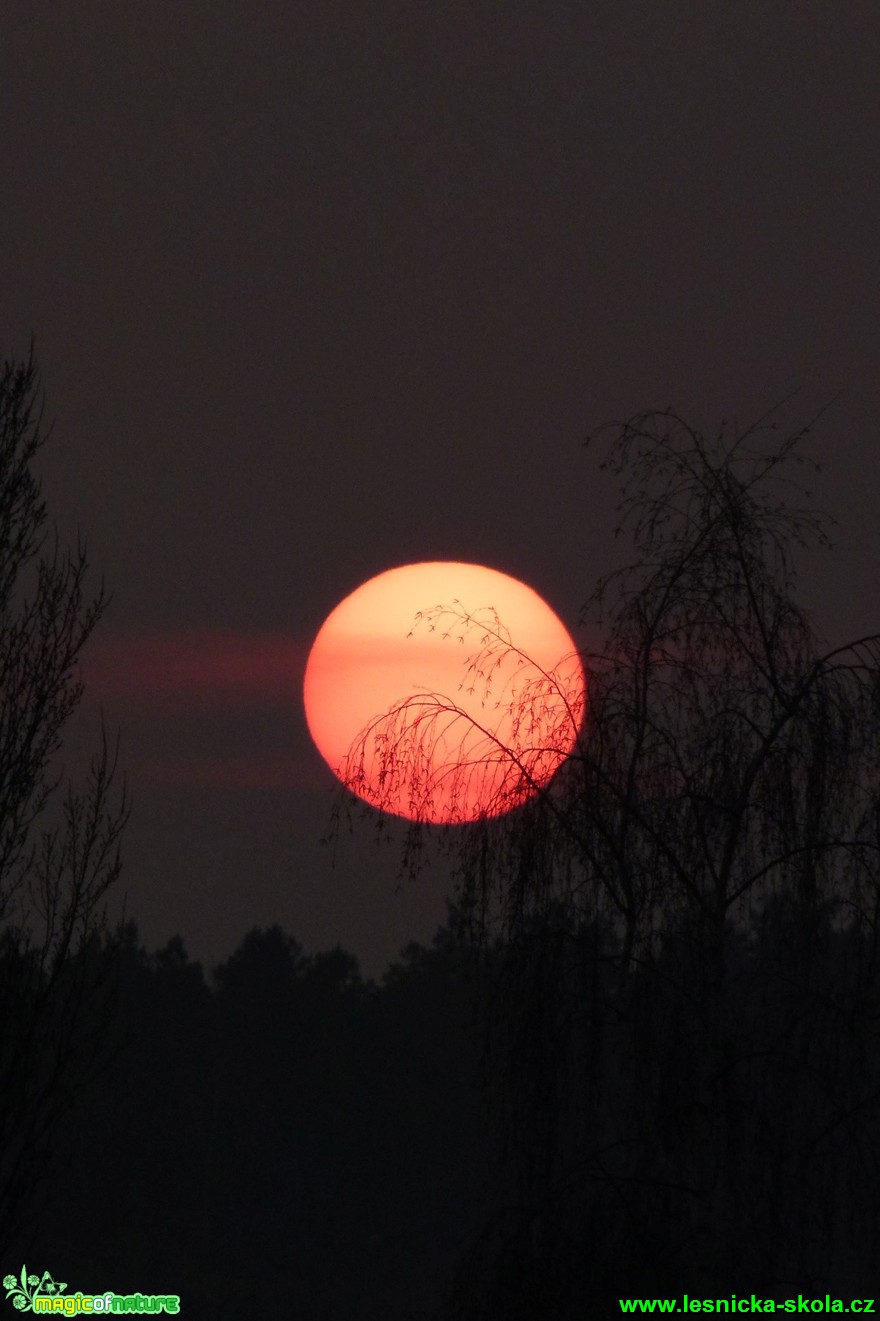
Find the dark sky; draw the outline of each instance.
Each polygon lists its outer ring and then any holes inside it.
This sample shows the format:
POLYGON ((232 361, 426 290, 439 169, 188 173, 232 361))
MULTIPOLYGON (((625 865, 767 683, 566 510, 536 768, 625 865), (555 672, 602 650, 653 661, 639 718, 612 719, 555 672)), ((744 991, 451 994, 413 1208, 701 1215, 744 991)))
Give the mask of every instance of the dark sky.
POLYGON ((586 429, 646 407, 672 407, 707 429, 727 415, 744 423, 793 390, 786 418, 801 422, 843 390, 810 446, 826 466, 821 501, 840 521, 836 554, 807 560, 805 595, 831 637, 871 627, 878 555, 880 223, 880 13, 875 0, 739 0, 458 3, 200 0, 34 0, 8 7, 0 29, 0 351, 24 354, 33 330, 56 431, 42 462, 46 491, 65 537, 81 528, 114 600, 85 663, 90 696, 71 738, 74 750, 96 733, 99 706, 118 730, 135 806, 125 846, 127 906, 151 946, 180 931, 196 958, 223 958, 251 925, 281 922, 311 951, 342 941, 375 973, 409 938, 426 939, 445 913, 442 870, 397 891, 395 851, 377 851, 365 825, 331 857, 319 844, 330 810, 329 778, 305 731, 299 688, 307 647, 327 612, 362 580, 392 565, 428 558, 476 559, 522 578, 548 598, 572 630, 596 576, 616 562, 609 487, 581 446, 586 429))

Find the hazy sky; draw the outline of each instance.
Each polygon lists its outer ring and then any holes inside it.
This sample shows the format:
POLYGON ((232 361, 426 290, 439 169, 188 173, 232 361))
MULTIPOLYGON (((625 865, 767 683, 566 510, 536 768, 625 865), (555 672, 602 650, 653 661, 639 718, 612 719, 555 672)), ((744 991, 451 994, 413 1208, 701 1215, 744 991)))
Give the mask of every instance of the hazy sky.
POLYGON ((88 701, 72 737, 74 750, 95 733, 99 706, 118 730, 136 808, 125 842, 127 906, 151 946, 179 931, 196 957, 222 958, 252 924, 283 923, 310 951, 342 941, 374 972, 409 938, 427 939, 445 912, 442 870, 397 891, 394 850, 377 851, 367 825, 341 843, 335 865, 319 843, 330 813, 329 777, 305 732, 299 685, 310 641, 328 611, 363 579, 415 559, 476 559, 526 580, 549 600, 572 630, 596 576, 616 561, 610 488, 581 444, 587 429, 646 407, 671 405, 707 429, 726 416, 744 423, 795 389, 786 417, 796 423, 843 391, 811 445, 826 467, 819 501, 840 520, 836 554, 808 559, 806 595, 830 635, 876 624, 880 303, 880 107, 876 78, 880 28, 877 0, 765 0, 465 2, 234 0, 31 0, 8 8, 0 26, 0 351, 23 355, 34 331, 55 432, 42 464, 48 498, 66 537, 82 530, 114 601, 87 655, 88 701))

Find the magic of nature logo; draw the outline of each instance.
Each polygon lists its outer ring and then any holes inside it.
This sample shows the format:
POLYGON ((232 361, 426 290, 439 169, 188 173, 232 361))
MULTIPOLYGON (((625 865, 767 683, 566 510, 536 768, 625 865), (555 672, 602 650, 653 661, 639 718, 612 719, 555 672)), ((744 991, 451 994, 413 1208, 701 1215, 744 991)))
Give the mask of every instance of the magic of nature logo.
POLYGON ((26 1266, 22 1265, 20 1277, 10 1274, 3 1278, 7 1301, 11 1299, 14 1307, 20 1311, 74 1315, 86 1313, 164 1313, 175 1314, 180 1312, 180 1299, 178 1295, 149 1294, 145 1293, 121 1294, 110 1291, 94 1294, 85 1294, 78 1290, 75 1294, 66 1294, 67 1284, 54 1279, 48 1270, 41 1275, 28 1272, 26 1266))

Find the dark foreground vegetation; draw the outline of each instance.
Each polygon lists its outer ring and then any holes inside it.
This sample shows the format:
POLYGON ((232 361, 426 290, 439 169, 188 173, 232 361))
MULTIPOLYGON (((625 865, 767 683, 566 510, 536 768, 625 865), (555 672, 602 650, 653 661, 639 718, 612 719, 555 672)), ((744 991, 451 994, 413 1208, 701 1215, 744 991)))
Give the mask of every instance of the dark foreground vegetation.
POLYGON ((26 1239, 3 1255, 6 1269, 23 1259, 84 1291, 177 1292, 188 1316, 242 1319, 265 1307, 318 1320, 429 1317, 440 1298, 451 1267, 474 1234, 490 1190, 493 1165, 461 962, 442 931, 431 949, 412 945, 378 985, 361 980, 354 958, 340 949, 308 957, 280 928, 252 932, 209 979, 177 940, 149 956, 129 926, 114 952, 116 988, 108 991, 100 1030, 116 1049, 87 1083, 57 1132, 53 1159, 38 1187, 38 1205, 26 1239))
MULTIPOLYGON (((667 410, 639 414, 594 439, 619 482, 621 525, 633 551, 622 567, 602 579, 582 612, 598 645, 582 654, 587 677, 586 715, 581 725, 555 672, 501 687, 499 662, 519 655, 501 620, 454 603, 437 607, 426 621, 468 657, 467 682, 479 690, 488 709, 503 703, 519 728, 541 731, 524 754, 494 746, 507 771, 486 819, 456 834, 449 848, 458 881, 457 903, 473 942, 492 951, 489 1071, 503 1100, 505 1205, 463 1271, 457 1314, 460 1319, 577 1318, 625 1294, 788 1297, 792 1292, 874 1295, 880 1235, 880 634, 829 644, 795 596, 798 549, 828 539, 799 480, 806 427, 785 432, 776 409, 744 431, 725 424, 708 436, 667 410), (571 747, 572 751, 546 790, 535 773, 545 747, 571 747), (532 789, 524 807, 503 811, 532 789)), ((364 753, 374 757, 390 797, 405 784, 425 810, 409 832, 408 860, 418 869, 432 794, 471 775, 467 761, 443 770, 443 785, 431 780, 429 749, 414 748, 406 701, 369 729, 364 753)), ((430 708, 447 729, 468 719, 449 694, 420 695, 411 702, 415 730, 430 729, 430 708)))
POLYGON ((4 1269, 25 1261, 85 1291, 179 1292, 187 1315, 233 1319, 270 1304, 317 1320, 575 1316, 579 1306, 600 1315, 621 1295, 832 1294, 872 1295, 880 1241, 878 994, 873 946, 825 921, 811 926, 781 902, 748 932, 728 932, 725 973, 714 1003, 705 999, 705 950, 684 929, 651 960, 622 977, 611 931, 542 929, 521 947, 516 986, 510 949, 483 960, 483 988, 498 1009, 488 1041, 475 1024, 473 962, 445 928, 429 950, 412 944, 378 984, 361 980, 354 957, 339 949, 309 957, 279 928, 254 932, 207 978, 177 939, 148 956, 130 925, 115 943, 105 999, 94 1001, 105 1050, 35 1166, 29 1214, 6 1242, 4 1269), (506 1103, 489 1079, 507 1075, 506 1103))

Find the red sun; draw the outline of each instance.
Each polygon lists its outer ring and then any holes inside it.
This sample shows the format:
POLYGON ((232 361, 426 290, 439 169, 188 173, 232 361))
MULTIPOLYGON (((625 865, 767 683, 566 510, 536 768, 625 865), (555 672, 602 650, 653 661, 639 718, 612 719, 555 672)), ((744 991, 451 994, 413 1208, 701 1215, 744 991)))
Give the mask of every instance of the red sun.
POLYGON ((554 612, 531 588, 503 573, 477 565, 452 562, 426 562, 391 569, 364 583, 333 610, 319 631, 309 655, 304 682, 305 714, 315 745, 343 785, 373 806, 403 818, 441 824, 460 823, 501 814, 523 803, 551 780, 576 743, 585 705, 585 675, 571 637, 554 612))

